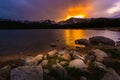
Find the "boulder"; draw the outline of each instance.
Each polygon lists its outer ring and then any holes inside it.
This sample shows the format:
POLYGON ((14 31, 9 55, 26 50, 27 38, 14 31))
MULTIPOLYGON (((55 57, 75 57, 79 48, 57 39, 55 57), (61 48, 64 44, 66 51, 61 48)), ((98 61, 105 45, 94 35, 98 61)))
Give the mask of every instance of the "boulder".
POLYGON ((51 51, 46 54, 50 57, 52 57, 57 54, 57 50, 53 50, 51 51))
POLYGON ((116 44, 116 46, 120 46, 120 41, 117 41, 116 44))
POLYGON ((26 59, 25 63, 28 65, 38 65, 41 60, 42 60, 44 56, 41 54, 40 54, 36 56, 32 58, 33 57, 27 58, 29 59, 26 59))
POLYGON ((43 80, 43 70, 41 66, 42 65, 37 65, 39 66, 24 66, 18 67, 12 70, 11 69, 10 77, 11 75, 11 80, 43 80))
POLYGON ((91 44, 98 45, 100 44, 107 45, 115 46, 115 41, 111 39, 104 37, 100 36, 97 36, 89 38, 91 44))
POLYGON ((87 80, 87 78, 83 76, 79 79, 82 80, 87 80))
POLYGON ((56 47, 56 44, 55 43, 51 43, 50 46, 52 47, 56 47))
POLYGON ((104 58, 108 57, 108 56, 104 51, 97 49, 93 50, 92 50, 91 54, 95 56, 96 56, 96 61, 101 62, 105 59, 104 58))
POLYGON ((11 68, 10 66, 6 66, 0 69, 0 80, 7 80, 7 79, 9 76, 11 68))
POLYGON ((113 69, 109 68, 107 72, 101 80, 120 80, 120 77, 113 69))
POLYGON ((86 39, 77 39, 76 41, 75 39, 75 44, 85 45, 86 46, 90 45, 90 41, 86 39))
POLYGON ((60 65, 64 66, 65 65, 69 63, 66 61, 62 61, 61 60, 60 65))
POLYGON ((99 62, 94 62, 94 66, 101 69, 107 70, 106 66, 103 64, 99 62))
POLYGON ((71 53, 67 50, 66 49, 62 50, 59 50, 58 53, 60 55, 64 54, 68 54, 71 53))
POLYGON ((48 62, 48 60, 44 60, 40 63, 42 67, 43 67, 47 66, 48 62))
POLYGON ((87 68, 87 65, 83 62, 84 61, 80 59, 76 59, 71 61, 70 60, 69 67, 77 68, 78 69, 82 69, 87 68))
POLYGON ((58 63, 56 64, 55 64, 52 66, 55 74, 55 76, 57 80, 68 80, 68 74, 66 70, 58 63))
POLYGON ((72 55, 74 59, 80 59, 84 61, 86 59, 82 56, 81 56, 76 52, 77 53, 73 53, 73 55, 72 55))
POLYGON ((69 60, 67 61, 71 60, 71 55, 67 53, 68 54, 63 54, 59 57, 65 60, 69 60))

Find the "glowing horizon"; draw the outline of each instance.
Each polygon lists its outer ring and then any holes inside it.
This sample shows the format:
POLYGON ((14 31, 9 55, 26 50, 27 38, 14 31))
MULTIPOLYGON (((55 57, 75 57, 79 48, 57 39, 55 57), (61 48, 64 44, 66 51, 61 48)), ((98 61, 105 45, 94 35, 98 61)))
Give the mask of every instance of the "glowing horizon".
POLYGON ((71 17, 76 18, 85 18, 85 15, 78 15, 74 16, 69 16, 65 19, 73 18, 71 17))

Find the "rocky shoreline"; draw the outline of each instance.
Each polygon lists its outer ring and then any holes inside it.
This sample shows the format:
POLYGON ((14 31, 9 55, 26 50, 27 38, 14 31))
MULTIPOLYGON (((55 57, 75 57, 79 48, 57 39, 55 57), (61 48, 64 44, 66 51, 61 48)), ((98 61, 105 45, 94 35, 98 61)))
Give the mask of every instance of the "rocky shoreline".
POLYGON ((119 42, 116 42, 108 38, 98 36, 94 37, 88 39, 90 40, 84 39, 80 39, 75 41, 75 43, 81 45, 85 45, 85 47, 73 49, 72 50, 66 49, 58 49, 52 50, 48 52, 45 54, 39 54, 33 57, 34 56, 27 56, 23 58, 23 57, 17 60, 9 61, 0 69, 0 80, 120 80, 120 47, 119 42), (87 53, 82 53, 81 50, 87 50, 87 53), (110 47, 108 47, 104 46, 106 45, 110 47), (98 47, 93 47, 93 46, 97 46, 98 47))

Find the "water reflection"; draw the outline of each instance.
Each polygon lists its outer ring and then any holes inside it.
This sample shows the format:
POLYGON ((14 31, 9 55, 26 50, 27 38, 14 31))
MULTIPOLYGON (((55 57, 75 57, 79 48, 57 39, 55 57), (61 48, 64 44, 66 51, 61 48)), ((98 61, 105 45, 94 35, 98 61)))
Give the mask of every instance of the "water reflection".
POLYGON ((63 37, 64 39, 64 41, 66 45, 72 47, 76 46, 74 42, 76 39, 80 39, 85 38, 87 39, 94 36, 102 36, 107 37, 114 40, 114 41, 118 41, 119 36, 120 37, 119 33, 120 35, 120 32, 111 31, 105 30, 83 30, 77 29, 75 30, 71 29, 73 30, 69 29, 67 30, 63 30, 63 35, 61 35, 65 37, 63 37))
POLYGON ((64 36, 65 42, 67 46, 71 46, 71 47, 75 46, 74 40, 75 41, 76 39, 80 39, 85 37, 84 31, 82 30, 64 30, 64 36))

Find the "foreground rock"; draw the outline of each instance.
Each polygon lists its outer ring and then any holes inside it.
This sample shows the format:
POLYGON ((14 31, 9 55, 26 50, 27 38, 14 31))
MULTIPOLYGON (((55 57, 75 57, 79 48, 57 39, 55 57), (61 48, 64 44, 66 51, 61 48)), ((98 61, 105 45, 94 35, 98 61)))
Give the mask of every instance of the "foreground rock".
POLYGON ((41 65, 37 66, 24 66, 13 69, 10 74, 11 76, 11 80, 43 80, 43 70, 41 66, 41 65))
POLYGON ((58 75, 55 77, 59 79, 56 80, 68 80, 68 74, 66 70, 58 63, 52 66, 55 74, 58 75))
POLYGON ((49 52, 46 54, 50 57, 53 57, 56 53, 57 55, 57 50, 53 50, 49 52))
POLYGON ((103 64, 99 62, 94 62, 94 66, 101 69, 107 70, 106 66, 103 64))
POLYGON ((97 49, 93 50, 92 50, 91 54, 95 56, 96 56, 96 61, 101 62, 105 59, 104 58, 108 57, 108 56, 104 51, 97 49))
POLYGON ((67 61, 71 60, 71 58, 70 54, 66 53, 67 54, 63 54, 59 57, 65 60, 69 60, 67 61))
POLYGON ((87 78, 83 76, 79 79, 82 80, 87 80, 87 78))
POLYGON ((86 46, 90 45, 90 41, 86 39, 77 39, 79 40, 75 40, 75 44, 85 45, 86 46))
POLYGON ((89 39, 91 43, 91 44, 98 45, 100 44, 107 45, 115 46, 115 41, 114 41, 111 39, 104 37, 100 36, 97 36, 93 37, 89 38, 89 39))
POLYGON ((6 66, 1 69, 0 70, 0 80, 8 80, 6 79, 10 76, 9 75, 11 68, 10 66, 6 66))
POLYGON ((101 80, 120 80, 120 77, 114 70, 110 68, 108 71, 101 80))
POLYGON ((87 68, 87 65, 83 62, 84 61, 80 59, 76 59, 71 61, 70 60, 69 67, 77 68, 78 69, 82 69, 87 68))
POLYGON ((41 54, 37 55, 37 56, 32 58, 31 56, 29 59, 26 59, 25 64, 30 65, 38 65, 41 60, 42 60, 44 56, 41 54))

